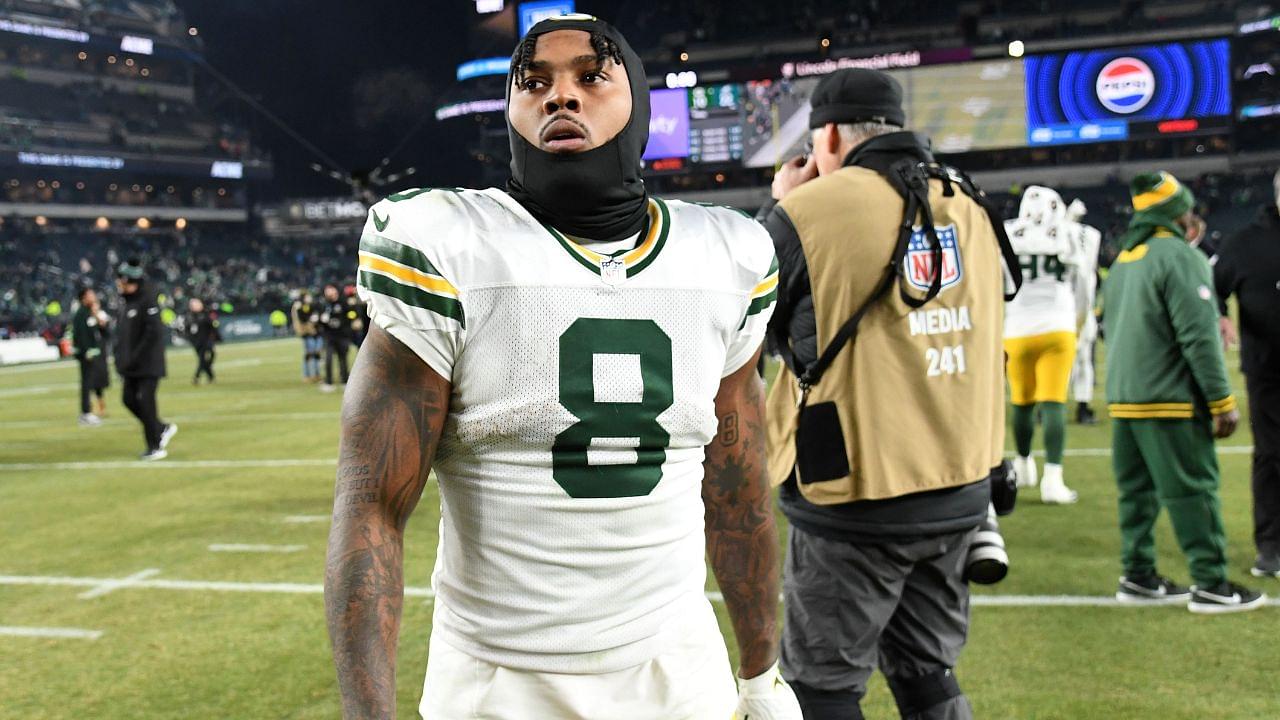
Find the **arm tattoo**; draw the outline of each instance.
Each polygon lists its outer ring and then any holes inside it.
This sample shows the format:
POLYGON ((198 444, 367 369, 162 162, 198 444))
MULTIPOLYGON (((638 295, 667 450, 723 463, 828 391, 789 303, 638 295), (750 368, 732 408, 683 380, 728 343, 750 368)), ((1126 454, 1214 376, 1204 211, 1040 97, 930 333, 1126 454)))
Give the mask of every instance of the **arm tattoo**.
POLYGON ((375 327, 358 356, 343 404, 341 445, 325 574, 325 607, 345 719, 395 717, 395 676, 396 652, 403 595, 403 531, 423 489, 448 407, 449 384, 400 343, 375 327))
POLYGON ((767 669, 777 658, 777 613, 779 589, 778 544, 771 493, 767 483, 763 415, 763 389, 753 362, 723 383, 716 401, 721 430, 716 441, 707 446, 703 489, 707 553, 728 610, 738 640, 741 677, 754 677, 767 669))
POLYGON ((738 424, 739 420, 737 412, 729 412, 720 419, 720 431, 718 437, 720 444, 729 447, 735 445, 738 441, 738 424))

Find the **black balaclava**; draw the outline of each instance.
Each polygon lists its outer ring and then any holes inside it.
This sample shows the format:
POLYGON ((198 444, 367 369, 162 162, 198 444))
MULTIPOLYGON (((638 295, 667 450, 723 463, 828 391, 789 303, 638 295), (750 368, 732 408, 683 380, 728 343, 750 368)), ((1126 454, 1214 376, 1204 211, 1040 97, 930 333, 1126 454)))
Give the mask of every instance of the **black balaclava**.
MULTIPOLYGON (((511 175, 506 191, 537 219, 571 235, 598 241, 616 241, 639 233, 647 221, 647 194, 641 175, 641 158, 648 139, 650 108, 648 85, 641 60, 618 31, 606 22, 584 15, 571 15, 540 21, 529 30, 528 38, 559 30, 579 30, 603 35, 618 46, 629 79, 632 107, 630 120, 618 135, 598 147, 579 153, 554 154, 542 150, 522 137, 512 125, 508 110, 507 121, 511 151, 511 175)), ((507 79, 506 97, 509 104, 520 56, 518 45, 507 79)))

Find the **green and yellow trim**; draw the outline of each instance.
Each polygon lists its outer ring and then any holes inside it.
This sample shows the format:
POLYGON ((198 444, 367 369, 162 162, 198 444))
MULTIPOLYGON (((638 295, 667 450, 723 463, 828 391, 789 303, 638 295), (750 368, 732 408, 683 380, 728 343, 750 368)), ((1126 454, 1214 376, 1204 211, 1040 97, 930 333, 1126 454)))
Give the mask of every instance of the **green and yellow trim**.
POLYGON ((749 317, 760 312, 773 304, 777 297, 777 291, 779 279, 778 274, 778 263, 775 256, 766 275, 752 290, 746 316, 749 317))
POLYGON ((1121 419, 1191 419, 1194 415, 1194 407, 1191 402, 1184 403, 1113 403, 1108 406, 1110 417, 1121 419))
POLYGON ((1208 405, 1210 410, 1213 415, 1219 415, 1231 412, 1237 409, 1237 404, 1233 395, 1229 395, 1219 400, 1209 402, 1208 405))
POLYGON ((1147 244, 1144 243, 1131 249, 1121 251, 1117 256, 1116 262, 1120 264, 1135 262, 1144 258, 1150 249, 1147 244))
POLYGON ((1162 180, 1149 190, 1133 197, 1132 202, 1135 211, 1144 211, 1168 200, 1178 193, 1181 186, 1177 179, 1170 174, 1161 172, 1162 180))
POLYGON ((664 202, 657 198, 650 198, 646 228, 642 231, 643 241, 633 249, 620 251, 612 254, 604 254, 598 253, 576 242, 549 225, 544 224, 545 228, 570 255, 581 264, 598 275, 601 274, 601 263, 607 259, 621 259, 625 265, 627 278, 631 277, 643 270, 654 261, 666 243, 670 225, 670 214, 664 202))
POLYGON ((440 274, 425 255, 415 249, 380 236, 367 235, 362 238, 359 254, 359 280, 361 285, 372 291, 394 298, 407 305, 423 309, 456 321, 465 328, 465 319, 457 288, 440 274))

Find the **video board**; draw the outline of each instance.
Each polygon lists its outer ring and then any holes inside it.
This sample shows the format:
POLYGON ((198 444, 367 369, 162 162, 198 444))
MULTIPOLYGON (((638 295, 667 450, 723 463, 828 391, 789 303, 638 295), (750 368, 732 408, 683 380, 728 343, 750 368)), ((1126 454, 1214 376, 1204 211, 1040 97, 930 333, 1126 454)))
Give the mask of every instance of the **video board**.
MULTIPOLYGON (((891 69, 886 71, 902 85, 907 127, 931 138, 935 152, 952 153, 1033 146, 1112 141, 1229 130, 1232 109, 1230 54, 1227 39, 1088 50, 891 69)), ((772 167, 802 153, 808 135, 809 99, 821 76, 792 74, 786 77, 652 92, 655 115, 645 160, 680 160, 660 165, 663 169, 684 170, 689 166, 723 164, 772 167), (670 132, 687 134, 679 138, 669 137, 670 132)), ((1276 84, 1275 61, 1265 78, 1267 90, 1276 84)), ((1279 96, 1264 107, 1280 115, 1279 96)))
POLYGON ((1079 51, 1032 56, 1025 59, 1028 145, 1048 145, 1122 140, 1226 127, 1231 113, 1229 51, 1227 39, 1079 51))

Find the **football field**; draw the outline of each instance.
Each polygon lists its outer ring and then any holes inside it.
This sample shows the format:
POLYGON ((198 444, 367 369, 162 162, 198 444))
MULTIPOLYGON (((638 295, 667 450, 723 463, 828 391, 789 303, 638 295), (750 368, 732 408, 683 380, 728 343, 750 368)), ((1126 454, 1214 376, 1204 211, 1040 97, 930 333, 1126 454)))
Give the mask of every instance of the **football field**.
MULTIPOLYGON (((113 379, 106 422, 99 428, 77 427, 77 372, 74 362, 0 369, 0 718, 338 718, 338 703, 323 614, 322 578, 338 436, 339 393, 326 395, 300 381, 301 341, 289 339, 220 347, 217 385, 192 387, 193 352, 174 349, 159 397, 161 416, 181 426, 164 462, 141 463, 141 429, 119 402, 119 379, 113 379)), ((976 590, 970 642, 956 671, 980 718, 1033 720, 1095 718, 1234 719, 1280 717, 1280 607, 1221 617, 1192 615, 1184 608, 1119 608, 1112 599, 1119 571, 1116 494, 1110 473, 1109 430, 1105 420, 1095 427, 1068 426, 1066 480, 1082 497, 1075 507, 1046 507, 1025 490, 1015 514, 1001 520, 1011 558, 1011 575, 998 586, 976 590)), ((439 506, 433 481, 409 523, 398 688, 400 718, 417 717, 431 615, 429 576, 436 546, 439 506)), ((1247 577, 1252 558, 1247 421, 1235 437, 1219 445, 1231 577, 1280 596, 1280 582, 1247 577)), ((1163 517, 1157 538, 1163 572, 1182 584, 1190 578, 1163 517)), ((863 708, 868 718, 897 718, 891 696, 877 677, 863 708)), ((885 429, 894 432, 892 407, 884 409, 885 429)), ((717 605, 723 631, 732 637, 722 606, 717 605)), ((1243 404, 1243 382, 1234 372, 1233 384, 1243 404)))

